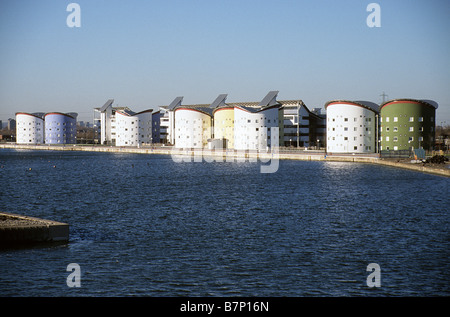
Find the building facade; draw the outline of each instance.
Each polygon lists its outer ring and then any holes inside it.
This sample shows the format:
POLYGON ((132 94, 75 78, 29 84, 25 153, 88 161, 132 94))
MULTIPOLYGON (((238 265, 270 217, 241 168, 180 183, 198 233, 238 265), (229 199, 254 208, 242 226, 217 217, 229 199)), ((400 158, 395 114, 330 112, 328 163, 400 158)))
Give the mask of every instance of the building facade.
POLYGON ((76 144, 76 123, 77 113, 68 113, 53 112, 49 113, 46 113, 44 117, 45 131, 45 144, 76 144))
POLYGON ((287 147, 309 147, 311 146, 324 147, 326 139, 326 115, 322 114, 321 109, 316 108, 309 110, 302 100, 293 100, 291 101, 280 101, 283 107, 284 115, 284 141, 283 145, 287 147))
POLYGON ((326 103, 325 108, 327 112, 326 120, 327 138, 327 152, 334 153, 375 153, 378 135, 377 131, 378 105, 365 101, 357 101, 335 100, 326 103))
POLYGON ((129 110, 122 109, 122 110, 115 110, 115 122, 116 126, 115 131, 116 135, 115 142, 115 146, 139 146, 145 144, 152 144, 152 111, 151 109, 136 113, 129 110))
POLYGON ((426 150, 431 150, 435 143, 435 114, 439 104, 430 100, 400 99, 395 99, 383 103, 380 107, 380 150, 384 151, 389 150, 409 150, 422 148, 426 150))
POLYGON ((275 146, 280 146, 283 142, 284 138, 283 125, 284 118, 283 113, 283 109, 280 104, 273 105, 261 108, 257 107, 234 106, 234 148, 240 150, 266 150, 275 146), (272 134, 274 131, 278 131, 277 140, 277 144, 272 144, 272 134), (278 130, 273 130, 270 128, 275 128, 278 130))
POLYGON ((151 126, 152 132, 152 143, 157 144, 157 143, 161 143, 160 130, 160 124, 161 120, 160 116, 161 112, 159 111, 152 113, 152 128, 151 126))
POLYGON ((16 144, 40 144, 44 143, 44 131, 45 127, 43 118, 45 114, 41 113, 31 113, 18 112, 16 115, 16 144))
POLYGON ((97 135, 101 144, 121 146, 139 146, 143 144, 151 144, 153 139, 152 123, 153 119, 152 109, 145 110, 137 113, 126 107, 112 107, 114 100, 110 99, 100 108, 94 108, 94 123, 97 135))
POLYGON ((227 148, 234 149, 234 130, 235 110, 234 106, 225 105, 221 107, 216 108, 213 112, 214 124, 214 139, 222 140, 221 144, 223 148, 227 148))
POLYGON ((213 134, 212 125, 212 111, 213 109, 206 106, 180 106, 174 110, 175 124, 175 147, 180 148, 206 148, 208 144, 208 140, 212 138, 213 134))

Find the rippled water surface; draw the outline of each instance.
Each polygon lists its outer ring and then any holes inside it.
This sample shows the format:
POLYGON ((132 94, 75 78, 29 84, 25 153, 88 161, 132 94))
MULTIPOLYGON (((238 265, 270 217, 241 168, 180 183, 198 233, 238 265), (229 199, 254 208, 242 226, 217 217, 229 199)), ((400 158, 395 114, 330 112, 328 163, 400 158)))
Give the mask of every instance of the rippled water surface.
POLYGON ((175 163, 170 156, 13 150, 1 149, 0 154, 0 210, 9 212, 70 223, 70 240, 67 244, 0 250, 0 296, 349 296, 450 296, 449 179, 410 171, 366 164, 322 162, 281 161, 277 173, 260 174, 260 163, 206 163, 175 163), (369 288, 365 282, 369 274, 366 270, 368 263, 378 263, 381 269, 381 288, 369 288), (66 285, 68 263, 78 263, 81 269, 81 288, 71 288, 66 285))

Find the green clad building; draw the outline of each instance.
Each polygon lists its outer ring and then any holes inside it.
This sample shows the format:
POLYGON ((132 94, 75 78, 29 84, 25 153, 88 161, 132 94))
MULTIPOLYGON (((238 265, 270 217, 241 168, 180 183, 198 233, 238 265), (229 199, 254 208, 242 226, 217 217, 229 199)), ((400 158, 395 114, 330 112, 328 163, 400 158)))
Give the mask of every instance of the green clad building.
POLYGON ((383 103, 380 107, 380 150, 409 150, 422 148, 426 150, 432 150, 435 140, 435 114, 439 104, 430 100, 400 99, 395 99, 383 103))

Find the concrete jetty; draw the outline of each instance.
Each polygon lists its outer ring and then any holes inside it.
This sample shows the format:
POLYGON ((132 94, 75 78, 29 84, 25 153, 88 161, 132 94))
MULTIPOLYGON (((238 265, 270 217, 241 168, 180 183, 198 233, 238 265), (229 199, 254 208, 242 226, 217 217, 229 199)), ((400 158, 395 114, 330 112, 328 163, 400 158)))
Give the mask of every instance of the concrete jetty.
POLYGON ((0 246, 8 246, 19 243, 54 242, 61 242, 69 240, 69 224, 54 221, 15 214, 3 212, 0 212, 0 246))

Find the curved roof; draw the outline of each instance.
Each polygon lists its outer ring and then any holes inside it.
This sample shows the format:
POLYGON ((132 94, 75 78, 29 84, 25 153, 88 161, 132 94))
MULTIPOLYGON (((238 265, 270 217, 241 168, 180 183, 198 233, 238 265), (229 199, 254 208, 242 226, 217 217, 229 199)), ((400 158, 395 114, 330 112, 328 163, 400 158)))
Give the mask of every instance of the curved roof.
POLYGON ((76 113, 69 113, 71 114, 67 113, 55 112, 49 112, 51 113, 47 113, 46 112, 45 117, 48 115, 60 115, 68 117, 74 119, 76 119, 76 117, 72 116, 76 113))
POLYGON ((148 109, 137 113, 127 108, 127 109, 116 110, 116 113, 131 117, 132 116, 136 116, 147 112, 151 112, 154 110, 152 109, 148 109))
POLYGON ((180 106, 175 108, 175 112, 179 110, 184 110, 197 111, 205 114, 212 117, 214 109, 210 108, 209 105, 195 105, 191 106, 180 106))
POLYGON ((44 114, 42 113, 28 113, 22 112, 18 112, 14 115, 18 116, 16 115, 25 115, 35 117, 41 119, 43 119, 44 114))
POLYGON ((234 106, 233 105, 225 104, 223 105, 213 109, 213 113, 214 115, 217 111, 229 109, 227 110, 233 110, 234 108, 234 106))
POLYGON ((379 111, 380 109, 380 112, 382 108, 388 104, 394 103, 407 102, 405 103, 409 102, 418 103, 436 109, 438 108, 438 103, 432 100, 422 100, 406 98, 402 98, 404 99, 396 99, 390 100, 380 105, 379 111))
POLYGON ((248 112, 252 113, 256 113, 260 112, 274 108, 280 108, 280 106, 279 104, 275 104, 273 105, 262 107, 252 107, 237 105, 235 107, 245 111, 248 112))
POLYGON ((338 104, 345 104, 362 107, 377 113, 379 112, 379 106, 376 104, 372 102, 366 101, 359 101, 339 100, 331 100, 333 101, 328 101, 325 105, 325 109, 330 105, 335 103, 338 104))

